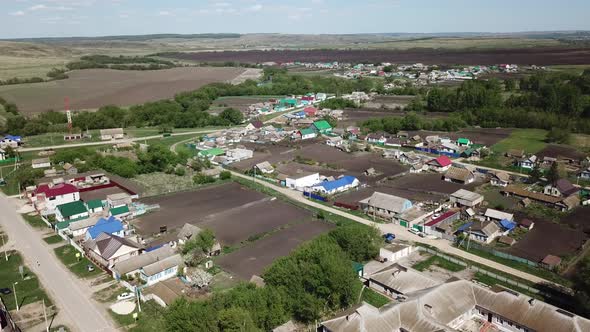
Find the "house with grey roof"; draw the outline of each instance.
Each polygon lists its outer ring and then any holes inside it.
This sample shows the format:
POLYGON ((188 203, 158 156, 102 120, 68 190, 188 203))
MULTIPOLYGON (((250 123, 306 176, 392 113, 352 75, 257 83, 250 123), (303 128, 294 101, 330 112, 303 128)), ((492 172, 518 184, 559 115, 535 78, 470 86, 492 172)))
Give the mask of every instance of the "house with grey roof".
POLYGON ((322 322, 318 330, 322 332, 392 331, 432 332, 437 331, 472 331, 474 326, 480 326, 477 330, 487 326, 486 330, 507 331, 562 331, 575 332, 590 331, 590 320, 538 300, 510 290, 499 289, 493 290, 462 279, 453 279, 443 284, 406 294, 406 300, 399 302, 393 302, 380 308, 364 303, 340 314, 335 318, 322 322))
POLYGON ((442 283, 442 282, 432 279, 417 271, 398 264, 394 264, 367 277, 369 287, 381 293, 394 298, 398 296, 417 291, 433 287, 442 283))
POLYGON ((96 238, 86 241, 83 245, 88 255, 95 261, 105 267, 110 268, 117 263, 129 259, 138 255, 142 249, 141 245, 129 239, 106 233, 100 233, 96 238))
POLYGON ((374 192, 373 195, 363 200, 359 201, 360 205, 364 212, 371 216, 379 217, 391 221, 398 218, 403 213, 408 210, 413 206, 411 201, 405 198, 378 192, 374 192))
POLYGON ((179 267, 183 264, 183 260, 180 254, 176 254, 160 260, 158 260, 148 265, 144 266, 140 269, 140 279, 144 281, 148 285, 152 285, 161 281, 174 277, 178 274, 179 267))
POLYGON ((487 222, 476 222, 471 225, 467 232, 472 240, 479 242, 488 244, 498 237, 502 235, 502 231, 498 225, 492 221, 487 222))
POLYGON ((152 251, 143 253, 126 260, 121 261, 115 264, 111 269, 113 276, 117 280, 125 276, 132 276, 139 273, 145 267, 162 260, 175 255, 176 253, 172 247, 166 245, 152 251))

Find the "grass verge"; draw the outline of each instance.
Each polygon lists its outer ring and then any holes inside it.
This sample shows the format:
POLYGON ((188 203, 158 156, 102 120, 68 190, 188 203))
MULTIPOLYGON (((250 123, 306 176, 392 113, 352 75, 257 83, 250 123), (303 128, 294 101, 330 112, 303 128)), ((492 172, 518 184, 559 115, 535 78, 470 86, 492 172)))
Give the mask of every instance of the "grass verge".
POLYGON ((16 309, 16 305, 14 291, 15 288, 20 307, 25 305, 41 301, 45 299, 46 306, 51 306, 51 302, 49 298, 42 288, 36 275, 34 274, 25 266, 22 258, 18 252, 14 251, 9 253, 9 259, 7 262, 3 256, 0 260, 0 288, 9 288, 12 293, 5 295, 1 295, 8 309, 12 310, 16 309), (23 279, 19 271, 19 266, 23 266, 23 279))
POLYGON ((135 332, 154 332, 165 331, 166 329, 164 317, 164 308, 161 307, 153 301, 149 301, 141 304, 142 311, 138 315, 137 323, 133 318, 133 314, 125 315, 119 315, 109 310, 109 313, 120 327, 125 330, 135 332))
POLYGON ((58 235, 54 235, 47 237, 43 238, 44 241, 49 244, 56 244, 61 242, 64 240, 58 235))
POLYGON ((43 221, 39 215, 33 215, 23 214, 22 216, 33 228, 40 229, 48 228, 47 224, 43 221))
POLYGON ((89 260, 85 257, 76 257, 76 253, 79 253, 75 248, 69 245, 65 245, 54 249, 55 254, 61 262, 77 276, 83 278, 95 277, 103 272, 94 264, 89 260), (88 265, 92 266, 94 270, 90 272, 87 268, 88 265))
POLYGON ((431 256, 425 260, 417 263, 411 267, 419 271, 424 271, 429 269, 433 265, 434 265, 452 272, 458 272, 463 270, 467 267, 446 260, 440 257, 436 256, 431 256))

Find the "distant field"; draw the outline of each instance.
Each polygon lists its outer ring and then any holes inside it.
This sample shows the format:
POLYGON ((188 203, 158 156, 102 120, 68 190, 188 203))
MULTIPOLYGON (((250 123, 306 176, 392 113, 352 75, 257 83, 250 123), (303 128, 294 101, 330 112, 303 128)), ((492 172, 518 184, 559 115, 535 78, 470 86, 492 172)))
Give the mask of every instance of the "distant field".
POLYGON ((173 97, 178 92, 194 90, 206 84, 231 80, 240 75, 245 70, 240 68, 212 68, 208 67, 198 68, 191 67, 152 71, 124 71, 97 69, 73 71, 69 73, 69 79, 43 83, 4 86, 0 87, 0 96, 11 102, 15 102, 23 113, 28 114, 41 112, 52 109, 57 110, 63 109, 64 97, 69 97, 71 108, 75 110, 86 109, 94 109, 111 104, 124 106, 173 97))
POLYGON ((502 48, 498 47, 469 49, 463 48, 453 49, 443 48, 395 50, 384 47, 376 49, 323 49, 307 50, 235 51, 213 52, 174 53, 167 55, 167 58, 205 62, 222 62, 231 61, 247 63, 303 61, 308 62, 327 62, 331 61, 346 62, 369 62, 420 63, 446 65, 465 65, 488 64, 511 63, 527 65, 531 64, 542 65, 578 65, 590 63, 590 49, 580 48, 550 47, 502 48))

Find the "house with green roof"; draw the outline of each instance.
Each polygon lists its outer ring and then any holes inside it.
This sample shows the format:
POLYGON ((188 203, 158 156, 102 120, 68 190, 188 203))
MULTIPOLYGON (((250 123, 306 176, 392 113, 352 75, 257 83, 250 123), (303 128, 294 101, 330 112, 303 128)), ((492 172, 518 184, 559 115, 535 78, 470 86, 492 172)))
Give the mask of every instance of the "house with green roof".
POLYGON ((68 221, 70 222, 85 219, 89 217, 89 213, 87 208, 83 201, 75 201, 68 203, 62 204, 57 206, 55 214, 56 220, 59 222, 63 222, 68 221))
POLYGON ((303 128, 305 129, 301 129, 299 132, 300 135, 302 140, 308 139, 312 139, 316 137, 317 137, 317 135, 316 131, 312 128, 303 128))
POLYGON ((216 156, 220 156, 225 154, 225 152, 223 149, 217 148, 210 148, 212 149, 202 150, 197 154, 201 157, 212 158, 216 156))
POLYGON ((279 104, 289 107, 293 107, 297 106, 297 100, 293 98, 285 98, 280 100, 279 104))
POLYGON ((98 199, 94 200, 91 200, 85 203, 88 209, 88 212, 92 214, 93 213, 102 212, 103 210, 103 204, 102 200, 98 199))
POLYGON ((467 138, 458 138, 457 141, 457 145, 460 146, 469 146, 473 143, 467 138))
POLYGON ((109 215, 114 217, 118 217, 120 218, 129 215, 130 213, 129 207, 126 205, 125 205, 109 209, 109 215))
POLYGON ((325 120, 320 120, 313 123, 313 127, 320 133, 323 134, 327 134, 331 132, 332 132, 332 128, 330 124, 325 120))

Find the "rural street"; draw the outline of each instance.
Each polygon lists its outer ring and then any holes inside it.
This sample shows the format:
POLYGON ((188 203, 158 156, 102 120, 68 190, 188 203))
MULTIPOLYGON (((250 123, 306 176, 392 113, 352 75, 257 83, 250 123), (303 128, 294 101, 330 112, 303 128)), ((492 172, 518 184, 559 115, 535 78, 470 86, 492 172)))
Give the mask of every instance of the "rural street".
POLYGON ((40 282, 63 316, 70 330, 83 332, 100 331, 117 331, 106 311, 91 299, 92 294, 86 285, 69 271, 57 258, 49 247, 20 215, 15 211, 18 209, 17 202, 8 198, 4 194, 0 194, 0 224, 14 244, 15 249, 19 251, 27 265, 38 277, 40 282), (39 267, 35 262, 40 262, 39 267))
MULTIPOLYGON (((101 145, 116 144, 130 142, 134 142, 155 139, 159 138, 163 138, 163 134, 149 136, 124 139, 104 141, 91 142, 68 144, 58 145, 38 147, 24 148, 19 148, 18 151, 20 152, 39 151, 51 149, 57 149, 78 147, 93 146, 101 145)), ((191 131, 189 132, 171 133, 171 136, 180 136, 201 134, 214 132, 223 129, 203 129, 201 130, 191 131)))
MULTIPOLYGON (((301 192, 272 184, 262 180, 256 180, 257 183, 277 191, 291 199, 333 214, 339 215, 363 224, 377 227, 383 234, 387 233, 391 233, 395 234, 397 239, 422 243, 435 247, 440 251, 460 257, 489 267, 535 283, 544 283, 558 285, 550 281, 481 257, 453 247, 449 241, 441 239, 434 239, 422 238, 409 232, 407 228, 391 223, 386 224, 376 223, 367 219, 356 216, 341 210, 324 205, 304 197, 301 192)), ((253 178, 237 172, 232 171, 233 176, 251 180, 253 178)))

